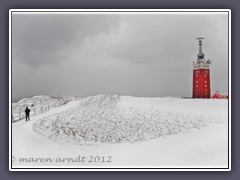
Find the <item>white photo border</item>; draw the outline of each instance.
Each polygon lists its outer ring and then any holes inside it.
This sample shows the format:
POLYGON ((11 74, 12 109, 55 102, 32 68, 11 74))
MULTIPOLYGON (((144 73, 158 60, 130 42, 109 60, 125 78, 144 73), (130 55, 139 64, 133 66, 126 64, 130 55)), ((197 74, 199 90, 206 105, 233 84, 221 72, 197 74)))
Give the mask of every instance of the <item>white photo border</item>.
POLYGON ((229 9, 10 9, 9 12, 9 170, 12 171, 231 171, 231 10, 229 9), (229 95, 228 104, 228 168, 167 168, 145 167, 141 168, 117 167, 119 168, 113 167, 109 167, 99 168, 95 167, 91 168, 34 168, 13 168, 12 165, 12 14, 15 13, 47 13, 55 13, 53 14, 60 13, 58 14, 67 13, 109 13, 107 14, 114 13, 135 13, 133 14, 141 13, 139 14, 146 13, 164 13, 175 13, 173 12, 180 13, 178 12, 193 13, 198 12, 200 13, 204 12, 213 13, 224 13, 222 12, 228 13, 228 91, 229 95))

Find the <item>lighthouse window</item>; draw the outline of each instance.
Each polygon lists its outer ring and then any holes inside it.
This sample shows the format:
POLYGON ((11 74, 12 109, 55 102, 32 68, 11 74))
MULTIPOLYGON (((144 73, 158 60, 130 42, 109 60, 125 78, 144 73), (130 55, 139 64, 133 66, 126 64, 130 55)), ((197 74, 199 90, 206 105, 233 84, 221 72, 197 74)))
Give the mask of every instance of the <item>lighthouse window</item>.
POLYGON ((195 76, 198 77, 198 75, 195 76))
POLYGON ((195 82, 198 83, 198 81, 195 82))
POLYGON ((207 83, 206 79, 205 82, 206 83, 207 83))
POLYGON ((198 85, 195 86, 198 87, 198 85))
POLYGON ((204 86, 207 87, 207 85, 204 86))
POLYGON ((207 77, 207 75, 204 76, 207 77))

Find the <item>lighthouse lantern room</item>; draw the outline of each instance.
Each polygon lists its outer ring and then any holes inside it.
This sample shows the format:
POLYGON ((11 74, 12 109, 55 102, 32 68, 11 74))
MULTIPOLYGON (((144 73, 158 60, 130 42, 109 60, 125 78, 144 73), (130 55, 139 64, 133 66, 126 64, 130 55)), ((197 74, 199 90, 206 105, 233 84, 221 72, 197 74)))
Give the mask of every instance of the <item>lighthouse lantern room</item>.
POLYGON ((199 53, 197 56, 197 61, 193 62, 193 87, 192 98, 209 98, 211 97, 210 90, 210 71, 209 66, 211 63, 211 61, 209 60, 205 60, 205 56, 202 50, 202 41, 204 38, 200 37, 202 38, 197 38, 197 39, 199 43, 199 53))

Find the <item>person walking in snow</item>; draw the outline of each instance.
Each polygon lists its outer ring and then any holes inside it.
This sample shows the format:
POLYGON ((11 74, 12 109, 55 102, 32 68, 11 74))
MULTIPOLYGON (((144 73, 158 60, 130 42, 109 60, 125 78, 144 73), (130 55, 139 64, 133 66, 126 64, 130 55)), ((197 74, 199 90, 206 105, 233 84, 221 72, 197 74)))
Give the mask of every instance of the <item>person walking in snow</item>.
POLYGON ((30 120, 29 116, 30 114, 30 110, 27 106, 25 110, 26 118, 26 122, 28 118, 29 122, 30 120))

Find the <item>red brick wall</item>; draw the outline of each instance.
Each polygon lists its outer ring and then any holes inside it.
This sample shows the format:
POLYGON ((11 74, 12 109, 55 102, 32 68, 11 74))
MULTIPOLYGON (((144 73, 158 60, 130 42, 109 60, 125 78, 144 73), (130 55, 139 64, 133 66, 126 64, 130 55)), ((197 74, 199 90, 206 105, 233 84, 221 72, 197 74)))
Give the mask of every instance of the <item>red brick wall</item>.
POLYGON ((192 97, 195 98, 209 98, 211 97, 210 90, 210 70, 208 69, 194 69, 193 72, 193 92, 192 97))

